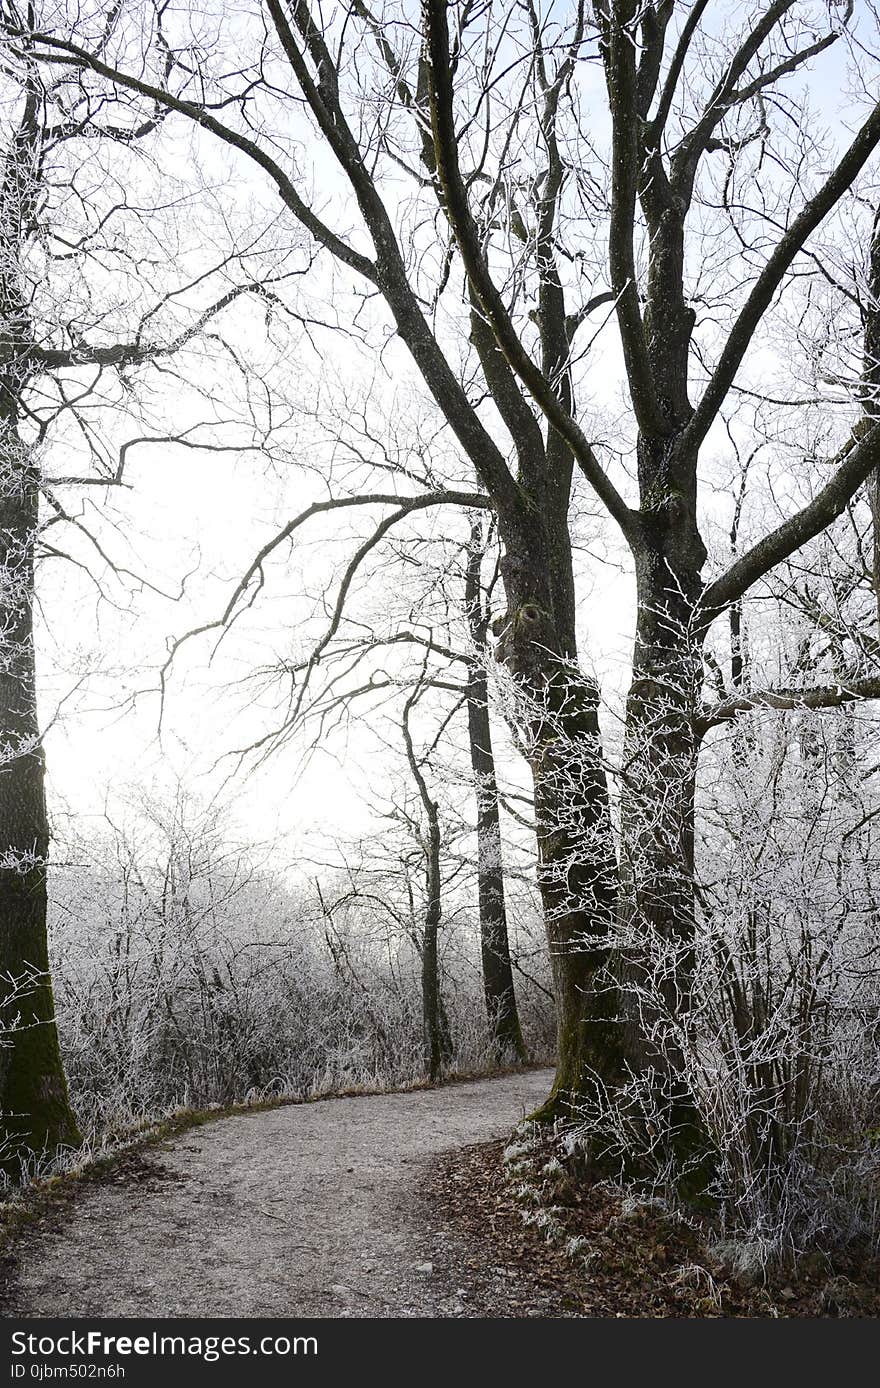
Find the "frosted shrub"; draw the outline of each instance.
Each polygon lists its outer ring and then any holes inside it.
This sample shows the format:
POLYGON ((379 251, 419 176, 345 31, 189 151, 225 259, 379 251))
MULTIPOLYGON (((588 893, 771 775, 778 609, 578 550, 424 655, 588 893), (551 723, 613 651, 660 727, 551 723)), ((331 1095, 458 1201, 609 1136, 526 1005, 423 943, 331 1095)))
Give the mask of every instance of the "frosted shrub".
MULTIPOLYGON (((631 1026, 646 1037, 653 1064, 632 1066, 620 1086, 595 1088, 577 1114, 574 1138, 605 1165, 667 1195, 699 1194, 713 1205, 729 1245, 761 1249, 762 1263, 787 1263, 801 1252, 879 1245, 880 1157, 876 1115, 880 1084, 880 984, 874 887, 880 860, 876 821, 864 815, 839 780, 832 795, 813 761, 803 764, 803 716, 793 730, 784 727, 726 767, 725 793, 704 791, 709 822, 698 865, 703 881, 691 940, 649 933, 634 911, 617 930, 617 971, 604 979, 609 989, 623 979, 623 1004, 631 1026), (682 1088, 693 1108, 682 1110, 682 1088)), ((821 728, 811 730, 810 757, 815 760, 821 728)))
MULTIPOLYGON (((246 854, 230 849, 206 824, 171 829, 171 842, 119 839, 108 853, 108 845, 78 846, 80 863, 91 852, 91 863, 57 879, 52 932, 58 1017, 73 1100, 84 1133, 95 1141, 134 1122, 184 1106, 201 1107, 280 1096, 306 1097, 349 1089, 407 1085, 424 1079, 419 960, 410 940, 377 938, 368 915, 353 908, 337 918, 329 941, 319 901, 256 869, 246 854)), ((444 958, 443 997, 453 1049, 448 1073, 491 1069, 492 1047, 478 971, 449 945, 444 958)))

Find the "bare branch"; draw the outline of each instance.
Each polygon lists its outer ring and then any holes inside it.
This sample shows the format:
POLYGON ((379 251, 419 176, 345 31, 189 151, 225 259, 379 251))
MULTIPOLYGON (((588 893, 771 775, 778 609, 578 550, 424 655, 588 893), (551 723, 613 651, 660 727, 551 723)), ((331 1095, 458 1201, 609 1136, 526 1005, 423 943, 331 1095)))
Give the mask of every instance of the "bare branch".
POLYGON ((749 348, 756 329, 782 282, 784 276, 809 237, 845 193, 880 143, 880 102, 878 102, 856 136, 822 187, 804 206, 777 245, 757 279, 730 332, 716 367, 687 430, 688 441, 694 449, 701 444, 721 407, 749 348))
POLYGON ((587 438, 522 345, 485 262, 460 172, 453 112, 453 95, 446 8, 442 0, 425 0, 426 39, 431 69, 430 98, 436 158, 446 206, 470 283, 506 359, 531 392, 554 428, 568 443, 582 471, 625 535, 633 533, 633 514, 600 465, 587 438))
POLYGON ((697 731, 701 734, 713 727, 734 719, 739 714, 762 708, 782 710, 805 709, 811 710, 832 709, 856 702, 880 699, 880 677, 867 677, 832 685, 803 689, 768 689, 730 697, 702 710, 696 718, 697 731))
POLYGON ((848 503, 880 461, 880 423, 862 431, 861 437, 851 439, 841 454, 839 463, 833 476, 809 503, 735 561, 725 573, 706 588, 701 601, 701 610, 707 624, 725 607, 739 598, 760 578, 821 532, 843 513, 848 503))

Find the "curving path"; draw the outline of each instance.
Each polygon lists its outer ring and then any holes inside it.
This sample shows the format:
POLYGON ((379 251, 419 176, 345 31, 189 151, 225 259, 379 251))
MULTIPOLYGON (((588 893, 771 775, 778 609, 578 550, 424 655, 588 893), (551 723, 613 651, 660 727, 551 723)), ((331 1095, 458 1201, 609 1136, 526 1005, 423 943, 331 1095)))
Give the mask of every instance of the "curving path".
MULTIPOLYGON (((502 1137, 547 1095, 553 1072, 539 1070, 422 1091, 326 1100, 229 1118, 191 1131, 155 1149, 144 1178, 84 1187, 58 1232, 40 1234, 22 1250, 7 1309, 18 1316, 245 1316, 385 1317, 523 1314, 506 1308, 512 1294, 509 1269, 480 1267, 478 1250, 462 1246, 459 1236, 436 1226, 418 1187, 433 1158, 453 1149, 502 1137)), ((552 1306, 538 1306, 530 1314, 553 1314, 552 1306)))

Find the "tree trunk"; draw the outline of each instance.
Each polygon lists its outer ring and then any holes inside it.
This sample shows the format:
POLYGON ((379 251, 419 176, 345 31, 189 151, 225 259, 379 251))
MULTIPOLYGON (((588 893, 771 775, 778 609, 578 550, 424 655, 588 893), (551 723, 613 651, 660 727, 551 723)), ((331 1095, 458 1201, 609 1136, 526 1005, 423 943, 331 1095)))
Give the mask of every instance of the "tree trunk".
POLYGON ((49 838, 44 791, 44 760, 37 719, 33 633, 34 547, 38 518, 38 478, 18 438, 12 405, 7 396, 0 421, 0 643, 0 736, 4 745, 0 770, 0 1073, 0 1124, 7 1138, 0 1155, 7 1170, 16 1172, 20 1156, 80 1143, 70 1104, 58 1042, 47 949, 47 867, 49 838))
POLYGON ((618 880, 607 783, 602 762, 597 688, 579 672, 570 656, 574 633, 559 629, 550 586, 552 548, 546 542, 543 551, 508 543, 502 565, 509 610, 494 629, 500 635, 495 654, 513 676, 523 707, 514 715, 533 773, 538 847, 538 875, 555 989, 557 1022, 557 1072, 549 1098, 532 1117, 537 1121, 568 1120, 584 1097, 619 1078, 623 1059, 618 992, 612 980, 609 934, 616 915, 618 880))
POLYGON ((421 945, 421 964, 424 1054, 429 1079, 433 1081, 440 1077, 443 1063, 451 1051, 448 1023, 442 1001, 439 972, 438 941, 442 913, 440 856, 441 838, 438 804, 432 799, 415 750, 409 724, 410 712, 420 693, 420 686, 416 685, 403 709, 402 728, 407 758, 425 814, 427 833, 422 842, 426 865, 426 904, 421 945))
POLYGON ((633 676, 627 700, 623 787, 621 797, 622 856, 621 874, 629 924, 645 942, 643 965, 649 969, 659 962, 658 951, 666 945, 679 953, 679 967, 671 968, 662 988, 672 1016, 678 1015, 689 1003, 690 949, 694 928, 694 799, 697 747, 694 731, 696 682, 695 655, 687 640, 657 641, 655 608, 643 603, 639 614, 633 676))
POLYGON ((555 723, 560 732, 539 739, 532 758, 538 833, 539 878, 553 974, 557 1016, 557 1070, 550 1097, 534 1117, 552 1121, 570 1118, 582 1099, 620 1078, 623 1056, 619 994, 610 967, 613 961, 608 937, 616 916, 618 883, 606 779, 600 758, 597 692, 584 682, 579 687, 570 685, 566 701, 571 705, 555 723))
POLYGON ((488 682, 485 663, 487 621, 481 602, 480 567, 483 549, 479 523, 474 527, 466 577, 466 604, 470 631, 476 654, 468 663, 467 707, 470 756, 474 775, 477 810, 477 868, 482 968, 487 1017, 492 1031, 496 1056, 501 1065, 529 1060, 522 1034, 517 1008, 509 946, 498 795, 488 700, 488 682))
POLYGON ((528 1053, 523 1039, 518 1015, 509 947, 498 798, 488 705, 486 671, 475 663, 471 667, 467 696, 470 754, 475 780, 477 808, 477 865, 482 967, 487 1016, 493 1035, 497 1060, 503 1064, 528 1061, 528 1053))
POLYGON ((625 992, 627 1058, 632 1069, 651 1076, 656 1107, 655 1125, 678 1158, 700 1158, 705 1139, 689 1085, 682 1029, 688 1025, 694 964, 694 834, 696 767, 699 748, 694 724, 702 680, 702 629, 696 616, 702 584, 699 572, 705 555, 693 517, 682 505, 681 493, 674 493, 645 526, 637 557, 638 609, 632 679, 627 702, 621 802, 621 920, 627 937, 620 971, 625 992))
POLYGON ((429 1078, 432 1082, 440 1077, 444 1056, 444 1022, 440 989, 438 951, 438 939, 441 916, 440 842, 439 820, 436 803, 429 800, 426 806, 428 814, 428 838, 426 848, 426 884, 427 896, 422 945, 422 987, 425 1060, 429 1078))
POLYGON ((872 552, 873 583, 878 626, 880 628, 880 469, 874 469, 868 480, 868 494, 871 508, 873 537, 872 552))
MULTIPOLYGON (((869 288, 872 299, 865 311, 864 357, 863 370, 864 382, 863 405, 867 419, 873 423, 880 417, 880 210, 874 220, 870 252, 869 288)), ((867 488, 872 518, 872 573, 878 622, 880 626, 880 468, 875 468, 868 477, 867 488)))
POLYGON ((38 524, 39 475, 19 432, 20 401, 27 379, 31 339, 30 304, 21 269, 21 255, 39 192, 41 88, 29 82, 21 121, 3 158, 0 186, 0 536, 0 1164, 12 1175, 19 1174, 22 1157, 80 1143, 70 1104, 57 1035, 47 947, 47 867, 49 838, 44 791, 44 759, 38 724, 33 634, 34 552, 38 524))

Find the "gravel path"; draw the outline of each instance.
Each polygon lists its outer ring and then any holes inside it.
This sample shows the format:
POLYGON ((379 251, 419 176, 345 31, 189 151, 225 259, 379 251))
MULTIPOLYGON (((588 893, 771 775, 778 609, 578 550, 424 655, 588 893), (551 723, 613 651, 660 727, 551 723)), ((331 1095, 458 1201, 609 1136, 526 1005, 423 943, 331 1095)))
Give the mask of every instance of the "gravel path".
MULTIPOLYGON (((424 1091, 328 1100, 229 1118, 188 1132, 156 1149, 138 1176, 84 1188, 58 1231, 38 1235, 22 1248, 7 1311, 16 1316, 287 1317, 521 1315, 508 1269, 480 1265, 479 1248, 463 1246, 460 1236, 438 1227, 419 1189, 433 1159, 446 1151, 502 1137, 547 1095, 553 1072, 540 1070, 424 1091)), ((525 1314, 554 1314, 547 1303, 525 1314)))

